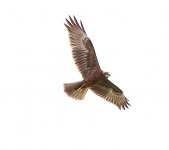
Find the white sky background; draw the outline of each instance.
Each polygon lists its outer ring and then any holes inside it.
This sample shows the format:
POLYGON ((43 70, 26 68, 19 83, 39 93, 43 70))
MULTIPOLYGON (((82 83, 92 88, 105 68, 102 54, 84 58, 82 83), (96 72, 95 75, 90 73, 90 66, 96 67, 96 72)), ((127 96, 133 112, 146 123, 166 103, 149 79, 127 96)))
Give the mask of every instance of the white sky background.
POLYGON ((169 53, 169 0, 146 0, 138 1, 132 0, 100 1, 84 0, 86 1, 73 0, 69 1, 64 0, 60 1, 54 0, 46 1, 42 0, 16 1, 8 1, 0 1, 0 149, 3 150, 125 150, 147 150, 154 149, 168 150, 169 128, 169 98, 168 94, 169 90, 169 53), (78 81, 82 79, 73 61, 69 44, 68 35, 67 31, 63 24, 67 15, 73 15, 82 20, 85 28, 95 47, 97 56, 101 65, 102 69, 111 73, 110 80, 120 87, 130 101, 131 106, 129 109, 120 111, 115 105, 107 102, 90 91, 87 94, 84 101, 75 101, 68 97, 63 91, 63 83, 78 81))

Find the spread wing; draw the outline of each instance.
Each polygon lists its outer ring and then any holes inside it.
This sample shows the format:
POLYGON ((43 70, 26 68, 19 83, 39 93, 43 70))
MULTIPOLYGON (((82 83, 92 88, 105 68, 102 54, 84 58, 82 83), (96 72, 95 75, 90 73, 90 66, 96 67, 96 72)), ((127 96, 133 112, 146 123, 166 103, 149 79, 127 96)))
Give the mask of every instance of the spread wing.
POLYGON ((95 52, 94 47, 91 41, 87 35, 83 26, 82 22, 80 20, 80 25, 77 21, 75 17, 72 19, 69 15, 69 19, 70 20, 66 19, 67 24, 64 24, 68 30, 69 34, 70 46, 71 44, 72 49, 72 53, 75 63, 77 66, 83 77, 84 78, 94 69, 100 69, 100 68, 95 52))
POLYGON ((98 83, 94 85, 90 88, 93 92, 99 96, 100 96, 110 102, 113 103, 118 106, 119 109, 124 108, 122 109, 129 108, 127 107, 131 104, 128 103, 128 99, 124 96, 122 90, 121 90, 115 85, 107 79, 102 82, 98 83))

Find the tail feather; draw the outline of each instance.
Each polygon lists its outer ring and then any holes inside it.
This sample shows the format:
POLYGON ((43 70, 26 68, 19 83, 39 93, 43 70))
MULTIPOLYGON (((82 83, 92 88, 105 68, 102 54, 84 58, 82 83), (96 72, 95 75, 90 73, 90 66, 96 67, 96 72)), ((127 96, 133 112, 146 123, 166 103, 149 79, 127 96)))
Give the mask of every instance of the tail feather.
POLYGON ((69 83, 65 83, 64 86, 64 90, 67 95, 75 99, 81 100, 84 99, 85 96, 87 92, 88 88, 82 87, 83 83, 82 81, 78 81, 80 82, 69 83))

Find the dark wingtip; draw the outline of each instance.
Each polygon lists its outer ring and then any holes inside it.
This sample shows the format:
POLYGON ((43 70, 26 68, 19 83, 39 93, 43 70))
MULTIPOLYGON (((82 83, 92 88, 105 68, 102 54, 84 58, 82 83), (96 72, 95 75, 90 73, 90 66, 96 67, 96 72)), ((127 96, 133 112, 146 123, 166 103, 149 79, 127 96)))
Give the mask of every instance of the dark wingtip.
POLYGON ((125 111, 125 105, 122 105, 122 107, 125 111))
POLYGON ((69 16, 69 20, 71 18, 70 14, 69 16))
POLYGON ((120 110, 121 110, 122 107, 124 110, 127 108, 129 109, 129 106, 131 106, 128 101, 130 100, 126 99, 126 102, 122 105, 117 105, 120 110))
POLYGON ((80 19, 80 24, 83 31, 86 33, 86 32, 83 25, 82 21, 80 19))
POLYGON ((74 14, 71 18, 70 14, 68 18, 69 19, 65 18, 65 19, 68 25, 65 24, 65 26, 69 29, 73 27, 81 29, 85 34, 86 32, 83 25, 81 19, 80 21, 80 25, 78 22, 74 14))

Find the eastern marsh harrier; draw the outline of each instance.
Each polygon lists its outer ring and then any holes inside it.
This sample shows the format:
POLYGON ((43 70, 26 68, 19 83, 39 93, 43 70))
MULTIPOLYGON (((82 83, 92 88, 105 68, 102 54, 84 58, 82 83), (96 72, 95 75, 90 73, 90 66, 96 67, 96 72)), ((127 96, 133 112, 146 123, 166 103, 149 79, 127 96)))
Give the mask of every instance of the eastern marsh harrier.
POLYGON ((110 81, 109 82, 108 77, 111 75, 107 72, 103 72, 101 69, 97 59, 94 47, 83 26, 82 22, 78 23, 77 19, 75 17, 71 18, 69 15, 69 19, 66 19, 67 24, 64 24, 66 27, 68 31, 69 35, 70 45, 71 45, 73 58, 81 74, 82 74, 83 80, 81 81, 76 82, 72 83, 65 83, 64 86, 64 90, 68 96, 69 96, 75 99, 82 100, 89 89, 93 91, 94 93, 108 101, 118 106, 119 109, 123 108, 123 109, 127 108, 130 104, 128 103, 128 99, 124 96, 123 91, 110 81))

